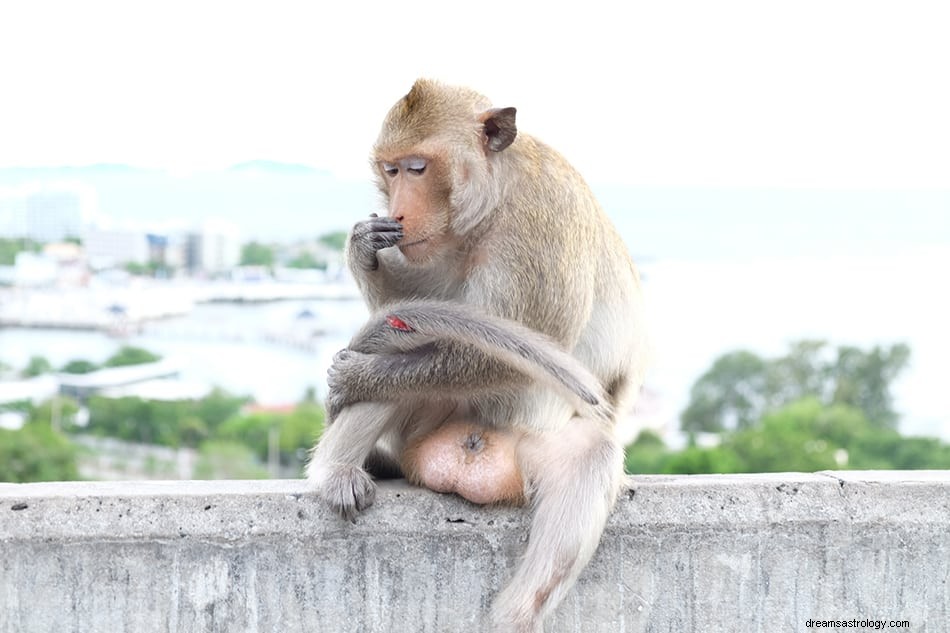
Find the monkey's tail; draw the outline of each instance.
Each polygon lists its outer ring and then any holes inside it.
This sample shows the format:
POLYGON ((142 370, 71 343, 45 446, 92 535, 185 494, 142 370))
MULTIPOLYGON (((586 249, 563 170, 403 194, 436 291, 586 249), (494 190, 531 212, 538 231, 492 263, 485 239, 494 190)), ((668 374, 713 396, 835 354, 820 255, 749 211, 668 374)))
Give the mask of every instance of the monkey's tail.
POLYGON ((530 377, 554 388, 570 401, 583 416, 601 420, 611 419, 613 412, 600 381, 575 358, 565 351, 551 338, 513 321, 486 314, 470 306, 451 303, 426 301, 388 307, 386 318, 392 328, 404 328, 431 339, 448 339, 475 347, 486 354, 508 364, 530 377))

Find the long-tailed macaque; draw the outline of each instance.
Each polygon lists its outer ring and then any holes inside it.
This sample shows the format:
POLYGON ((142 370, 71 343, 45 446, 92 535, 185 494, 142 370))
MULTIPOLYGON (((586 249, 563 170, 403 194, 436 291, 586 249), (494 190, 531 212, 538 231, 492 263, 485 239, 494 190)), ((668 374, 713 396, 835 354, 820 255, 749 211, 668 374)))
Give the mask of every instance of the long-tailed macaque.
POLYGON ((348 240, 347 261, 375 317, 333 361, 327 405, 331 422, 306 471, 320 498, 349 519, 373 501, 375 486, 368 472, 406 475, 411 481, 438 491, 457 493, 476 503, 530 503, 533 513, 531 533, 523 560, 492 607, 495 631, 539 633, 544 618, 561 601, 595 551, 622 482, 622 448, 614 434, 616 417, 631 405, 643 379, 646 351, 639 279, 625 247, 579 174, 557 152, 515 128, 515 108, 493 108, 483 96, 471 91, 421 79, 386 115, 372 160, 389 215, 357 223, 348 240))

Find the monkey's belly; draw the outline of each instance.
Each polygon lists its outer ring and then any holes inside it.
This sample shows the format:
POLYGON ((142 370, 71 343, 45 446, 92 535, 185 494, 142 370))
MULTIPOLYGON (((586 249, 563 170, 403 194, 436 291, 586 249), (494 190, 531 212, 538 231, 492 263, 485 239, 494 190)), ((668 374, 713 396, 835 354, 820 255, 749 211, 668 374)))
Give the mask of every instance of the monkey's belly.
POLYGON ((453 422, 442 426, 433 433, 413 443, 406 452, 405 472, 411 482, 438 492, 455 493, 472 502, 480 504, 501 503, 520 504, 524 502, 524 485, 516 455, 517 438, 514 434, 463 422, 453 422))

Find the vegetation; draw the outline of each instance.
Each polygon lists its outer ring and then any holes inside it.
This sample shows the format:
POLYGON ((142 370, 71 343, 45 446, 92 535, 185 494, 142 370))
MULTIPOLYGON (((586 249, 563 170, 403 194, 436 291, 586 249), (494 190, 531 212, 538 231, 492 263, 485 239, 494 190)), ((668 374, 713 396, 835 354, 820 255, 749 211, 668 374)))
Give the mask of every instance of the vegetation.
POLYGON ((679 451, 670 450, 655 433, 646 430, 627 448, 626 467, 630 473, 712 473, 810 471, 829 469, 950 469, 950 445, 933 438, 903 438, 895 429, 898 417, 893 407, 890 385, 909 361, 909 349, 904 345, 867 350, 844 346, 830 351, 824 342, 808 341, 793 344, 787 356, 766 360, 743 350, 722 356, 698 379, 691 392, 691 401, 682 416, 683 429, 691 433, 689 446, 679 451), (711 446, 700 447, 697 440, 699 432, 713 433, 711 446))
POLYGON ((792 344, 788 355, 773 359, 764 359, 748 351, 736 351, 720 357, 693 385, 688 406, 681 416, 682 429, 687 432, 716 432, 746 429, 758 423, 766 413, 806 397, 816 398, 825 405, 845 404, 859 409, 874 427, 882 429, 895 429, 898 418, 893 406, 890 384, 907 365, 911 353, 907 345, 897 344, 889 348, 875 347, 868 351, 846 346, 831 350, 824 341, 803 341, 792 344))
POLYGON ((231 395, 221 390, 215 390, 206 398, 195 401, 150 401, 135 397, 113 398, 94 396, 88 400, 89 422, 86 430, 97 435, 111 437, 127 441, 178 447, 197 447, 202 442, 210 438, 224 421, 236 415, 246 402, 245 398, 231 395))
POLYGON ((72 374, 84 374, 99 370, 100 366, 87 360, 81 359, 75 359, 68 362, 62 367, 60 368, 60 372, 72 374))
POLYGON ((49 373, 54 369, 49 361, 49 360, 41 356, 32 356, 27 365, 22 372, 22 376, 25 378, 30 378, 49 373))
POLYGON ((141 348, 130 346, 123 346, 103 363, 103 367, 109 368, 151 363, 161 360, 161 356, 153 353, 141 348))
POLYGON ((308 269, 316 269, 325 270, 327 266, 327 262, 318 259, 311 253, 307 251, 303 251, 288 262, 287 265, 289 268, 308 269))
POLYGON ((34 252, 38 252, 43 248, 41 244, 32 240, 24 238, 0 238, 0 265, 5 266, 9 266, 14 265, 17 254, 24 251, 34 252))
POLYGON ((240 265, 245 266, 259 266, 270 267, 274 265, 275 259, 274 249, 267 245, 254 241, 243 245, 241 253, 240 265))
POLYGON ((348 235, 346 231, 338 231, 324 234, 317 238, 319 242, 336 251, 343 251, 348 235))
POLYGON ((68 439, 52 430, 50 426, 41 422, 31 422, 18 431, 0 430, 0 481, 13 482, 26 482, 72 480, 78 479, 77 456, 78 451, 68 439))

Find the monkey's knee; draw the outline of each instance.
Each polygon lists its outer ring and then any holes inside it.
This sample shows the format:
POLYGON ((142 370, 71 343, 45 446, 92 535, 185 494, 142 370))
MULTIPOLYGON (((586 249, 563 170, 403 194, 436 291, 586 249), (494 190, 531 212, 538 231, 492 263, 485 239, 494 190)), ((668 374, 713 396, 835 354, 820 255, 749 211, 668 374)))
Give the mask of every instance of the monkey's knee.
POLYGON ((438 492, 455 493, 474 503, 481 504, 505 503, 519 505, 524 503, 524 483, 516 454, 517 436, 512 433, 463 422, 451 422, 440 427, 435 431, 410 443, 404 456, 404 470, 409 481, 438 492))

